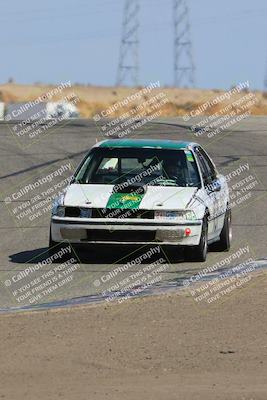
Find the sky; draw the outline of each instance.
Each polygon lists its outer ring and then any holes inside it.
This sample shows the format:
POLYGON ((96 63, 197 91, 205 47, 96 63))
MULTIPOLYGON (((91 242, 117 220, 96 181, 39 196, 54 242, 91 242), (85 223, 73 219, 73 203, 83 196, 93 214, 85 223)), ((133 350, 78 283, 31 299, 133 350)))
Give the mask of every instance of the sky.
MULTIPOLYGON (((124 0, 48 0, 41 2, 34 0, 14 0, 10 1, 0 0, 1 11, 0 16, 0 29, 2 33, 0 40, 0 83, 5 83, 11 77, 18 83, 26 84, 38 82, 55 84, 69 80, 73 83, 114 86, 117 71, 122 23, 124 0)), ((238 83, 249 80, 251 89, 262 89, 264 77, 267 72, 267 55, 266 34, 267 0, 188 0, 190 16, 194 60, 196 68, 196 86, 200 88, 227 89, 238 83)), ((159 80, 162 85, 173 85, 173 29, 172 0, 140 0, 140 74, 140 86, 159 80)))

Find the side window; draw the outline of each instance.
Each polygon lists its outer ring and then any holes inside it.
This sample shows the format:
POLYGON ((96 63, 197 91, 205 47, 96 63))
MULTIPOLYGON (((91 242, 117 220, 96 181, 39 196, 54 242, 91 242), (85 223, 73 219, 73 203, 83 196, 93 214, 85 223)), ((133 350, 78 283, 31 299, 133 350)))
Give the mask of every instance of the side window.
POLYGON ((205 152, 199 147, 197 147, 195 151, 197 151, 196 152, 203 176, 204 181, 205 185, 212 183, 216 178, 216 171, 213 165, 213 164, 205 152))
POLYGON ((199 149, 199 152, 203 158, 204 162, 205 162, 208 173, 208 177, 209 181, 213 181, 217 178, 217 174, 213 164, 206 152, 201 148, 197 148, 199 149))
POLYGON ((199 149, 197 148, 196 147, 195 152, 200 168, 201 172, 204 182, 204 184, 206 184, 208 179, 208 173, 206 167, 206 165, 203 158, 199 152, 199 149))

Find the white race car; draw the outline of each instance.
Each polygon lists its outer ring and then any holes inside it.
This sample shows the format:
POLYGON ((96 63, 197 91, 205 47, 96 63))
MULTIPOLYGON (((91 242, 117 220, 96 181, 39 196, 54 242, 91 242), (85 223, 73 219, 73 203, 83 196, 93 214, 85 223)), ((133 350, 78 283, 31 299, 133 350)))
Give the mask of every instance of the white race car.
POLYGON ((186 256, 195 261, 205 261, 209 244, 216 242, 219 250, 225 251, 229 250, 232 235, 231 226, 231 212, 229 208, 229 192, 225 177, 219 174, 210 158, 200 145, 195 143, 169 140, 113 139, 97 143, 89 152, 77 169, 71 182, 62 195, 53 202, 49 247, 52 253, 55 244, 68 241, 75 247, 90 244, 157 244, 184 247, 186 256))

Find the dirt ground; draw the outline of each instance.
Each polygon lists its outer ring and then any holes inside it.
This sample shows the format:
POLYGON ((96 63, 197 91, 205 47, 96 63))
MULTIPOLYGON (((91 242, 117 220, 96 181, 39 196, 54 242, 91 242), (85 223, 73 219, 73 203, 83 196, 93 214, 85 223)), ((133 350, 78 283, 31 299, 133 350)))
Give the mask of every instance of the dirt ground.
POLYGON ((20 399, 34 400, 38 399, 99 400, 107 399, 116 400, 132 400, 137 398, 147 400, 267 400, 266 337, 267 324, 266 303, 266 275, 262 272, 245 288, 241 288, 223 303, 214 306, 210 305, 203 310, 193 301, 188 292, 183 290, 171 294, 128 300, 121 304, 111 304, 91 305, 67 309, 0 315, 1 338, 0 347, 1 360, 0 369, 0 399, 20 399))

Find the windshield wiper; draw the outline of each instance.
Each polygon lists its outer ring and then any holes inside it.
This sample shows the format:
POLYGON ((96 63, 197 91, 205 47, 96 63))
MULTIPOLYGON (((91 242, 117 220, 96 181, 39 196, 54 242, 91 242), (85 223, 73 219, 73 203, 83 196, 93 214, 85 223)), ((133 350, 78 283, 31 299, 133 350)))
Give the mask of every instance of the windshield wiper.
POLYGON ((178 186, 177 182, 175 180, 171 179, 168 179, 163 178, 159 179, 155 181, 154 181, 152 186, 178 186))

